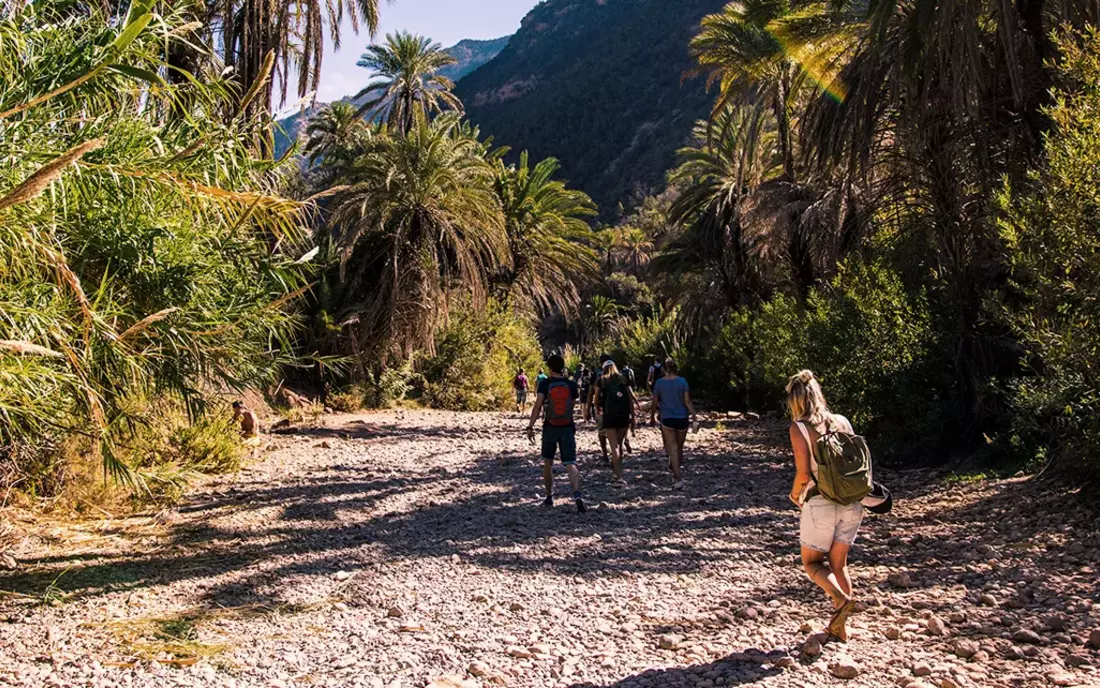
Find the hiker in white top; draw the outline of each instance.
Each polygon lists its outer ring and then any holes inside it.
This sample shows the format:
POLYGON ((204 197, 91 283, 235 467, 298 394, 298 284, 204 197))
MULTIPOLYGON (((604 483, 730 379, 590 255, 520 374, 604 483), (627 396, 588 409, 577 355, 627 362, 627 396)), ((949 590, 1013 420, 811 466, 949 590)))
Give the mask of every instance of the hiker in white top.
POLYGON ((853 610, 852 583, 847 564, 848 554, 862 520, 863 508, 859 502, 846 506, 832 502, 816 491, 815 484, 818 474, 814 448, 819 438, 832 430, 855 434, 849 421, 828 409, 821 387, 811 371, 805 370, 791 378, 787 386, 787 403, 793 421, 788 431, 796 463, 796 474, 789 498, 801 511, 800 528, 801 556, 806 575, 829 595, 834 605, 834 612, 827 628, 828 635, 847 642, 846 622, 853 610))

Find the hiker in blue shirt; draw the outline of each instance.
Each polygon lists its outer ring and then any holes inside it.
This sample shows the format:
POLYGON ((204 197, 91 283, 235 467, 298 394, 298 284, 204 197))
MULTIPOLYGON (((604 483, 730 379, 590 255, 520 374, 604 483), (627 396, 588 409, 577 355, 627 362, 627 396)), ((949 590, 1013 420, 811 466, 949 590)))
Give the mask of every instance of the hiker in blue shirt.
POLYGON ((659 409, 662 437, 674 481, 673 489, 680 489, 684 486, 681 474, 681 465, 684 446, 689 428, 696 419, 696 413, 691 399, 688 382, 678 375, 675 362, 670 358, 665 360, 660 369, 663 376, 653 382, 653 394, 650 407, 650 422, 653 423, 654 415, 659 409))

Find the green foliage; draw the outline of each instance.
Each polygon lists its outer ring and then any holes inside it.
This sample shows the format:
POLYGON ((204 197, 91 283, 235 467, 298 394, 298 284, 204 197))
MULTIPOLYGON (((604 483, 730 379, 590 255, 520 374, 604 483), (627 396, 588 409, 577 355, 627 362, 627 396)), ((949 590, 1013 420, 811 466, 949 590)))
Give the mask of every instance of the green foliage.
POLYGON ((1003 439, 1015 456, 1028 462, 1065 457, 1067 468, 1100 472, 1100 333, 1100 269, 1100 237, 1097 233, 1100 185, 1100 34, 1094 28, 1081 34, 1063 33, 1058 41, 1062 54, 1051 106, 1046 111, 1054 125, 1046 140, 1046 163, 1021 194, 1006 187, 1000 198, 1001 234, 1009 249, 1015 285, 1022 296, 1005 305, 1015 332, 1030 350, 1029 370, 1012 385, 1015 414, 1003 439))
POLYGON ((397 368, 387 368, 378 373, 368 373, 364 388, 363 402, 366 407, 374 409, 389 408, 406 397, 416 384, 418 377, 407 362, 404 366, 397 368))
POLYGON ((0 353, 0 459, 33 466, 35 452, 56 453, 68 438, 83 437, 102 457, 105 469, 117 479, 140 481, 118 446, 138 425, 129 399, 162 397, 184 404, 196 418, 214 390, 258 385, 272 379, 288 359, 295 319, 285 306, 305 283, 304 267, 294 263, 303 250, 298 204, 274 195, 278 179, 271 163, 256 159, 254 147, 264 123, 241 118, 224 125, 208 114, 230 109, 238 95, 220 82, 149 83, 149 76, 164 68, 164 45, 174 43, 182 14, 133 14, 123 26, 94 9, 78 18, 65 3, 35 2, 0 21, 0 195, 0 353))
POLYGON ((784 387, 789 376, 804 368, 811 367, 820 378, 833 409, 849 417, 857 429, 886 441, 883 454, 899 454, 926 450, 939 441, 936 425, 941 419, 941 401, 928 396, 936 342, 927 301, 921 293, 910 293, 895 273, 881 265, 855 264, 845 265, 831 283, 813 291, 804 306, 791 297, 780 295, 756 308, 744 308, 732 314, 707 358, 712 375, 721 371, 743 407, 785 412, 784 387))
POLYGON ((424 380, 423 400, 432 406, 445 409, 480 411, 505 409, 512 401, 512 382, 518 368, 524 369, 532 380, 542 364, 542 357, 535 332, 528 318, 493 301, 485 311, 462 309, 455 313, 446 327, 442 328, 437 338, 434 355, 426 357, 419 368, 424 380))

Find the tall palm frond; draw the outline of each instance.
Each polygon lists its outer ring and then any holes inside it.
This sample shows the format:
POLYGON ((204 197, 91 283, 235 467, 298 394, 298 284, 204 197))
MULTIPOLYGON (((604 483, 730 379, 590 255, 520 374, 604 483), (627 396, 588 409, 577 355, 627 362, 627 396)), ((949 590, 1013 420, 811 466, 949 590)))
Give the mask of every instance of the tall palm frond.
POLYGON ((574 311, 579 303, 581 288, 596 275, 595 254, 585 245, 592 233, 584 218, 596 215, 595 205, 585 193, 566 188, 565 183, 552 179, 561 166, 556 159, 547 158, 530 168, 528 153, 523 151, 516 166, 497 161, 494 189, 503 210, 511 260, 498 279, 508 293, 523 303, 546 312, 554 309, 567 312, 574 311))
POLYGON ((385 44, 369 46, 357 64, 375 72, 375 79, 357 94, 357 98, 368 98, 359 111, 384 120, 394 129, 403 132, 411 128, 418 113, 426 118, 447 109, 462 112, 462 103, 452 92, 454 85, 450 79, 438 74, 439 69, 457 63, 457 59, 445 51, 442 46, 424 37, 405 32, 387 35, 385 44))

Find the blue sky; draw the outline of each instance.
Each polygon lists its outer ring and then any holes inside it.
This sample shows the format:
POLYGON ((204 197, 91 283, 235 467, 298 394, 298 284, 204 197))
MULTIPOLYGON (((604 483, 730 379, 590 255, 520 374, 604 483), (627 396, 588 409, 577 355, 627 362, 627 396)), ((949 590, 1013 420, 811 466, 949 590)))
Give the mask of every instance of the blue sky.
MULTIPOLYGON (((376 40, 380 40, 389 32, 404 30, 427 36, 447 47, 467 38, 482 39, 496 38, 514 33, 518 29, 521 19, 537 4, 537 0, 395 0, 391 5, 382 0, 380 29, 376 40)), ((369 39, 365 34, 354 35, 349 22, 345 22, 342 32, 340 51, 334 51, 329 40, 322 70, 322 77, 317 97, 320 102, 332 101, 361 89, 369 80, 369 72, 355 65, 369 39)))

